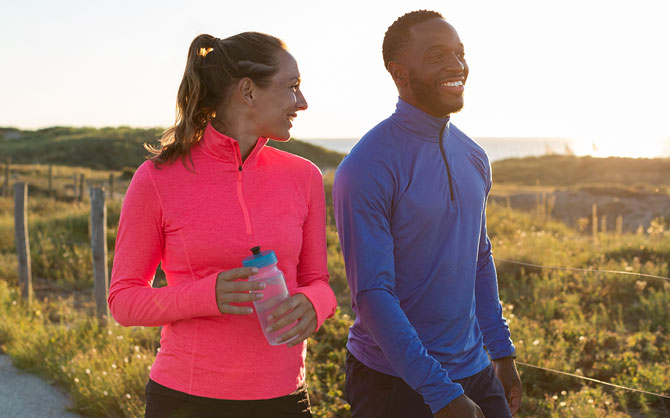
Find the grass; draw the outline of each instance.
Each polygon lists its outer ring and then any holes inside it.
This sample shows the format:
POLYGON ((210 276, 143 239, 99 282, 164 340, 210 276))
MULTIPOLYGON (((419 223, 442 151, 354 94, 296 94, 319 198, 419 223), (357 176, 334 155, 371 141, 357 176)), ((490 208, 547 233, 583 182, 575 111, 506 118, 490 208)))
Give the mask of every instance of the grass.
POLYGON ((670 158, 647 159, 578 157, 557 155, 547 155, 538 157, 514 158, 498 161, 493 164, 494 182, 511 183, 530 186, 538 184, 556 186, 568 186, 587 183, 596 184, 615 184, 632 186, 639 185, 670 186, 670 158))
MULTIPOLYGON (((21 164, 58 164, 74 167, 85 167, 98 170, 123 170, 128 168, 132 170, 143 162, 148 154, 144 148, 145 143, 157 145, 163 129, 159 128, 144 129, 124 127, 91 128, 85 127, 54 127, 33 131, 23 131, 14 129, 0 128, 0 155, 10 157, 13 162, 21 164)), ((280 149, 308 158, 323 169, 337 166, 344 155, 303 141, 293 140, 288 142, 269 141, 268 145, 280 149)))
MULTIPOLYGON (((489 231, 497 261, 501 298, 521 362, 568 372, 634 388, 667 394, 670 387, 670 282, 631 276, 533 268, 501 261, 510 259, 533 264, 626 271, 670 277, 670 234, 666 223, 659 221, 642 234, 600 234, 597 246, 592 238, 546 216, 542 211, 522 212, 491 203, 488 213, 489 231)), ((0 318, 0 350, 12 356, 17 367, 35 372, 67 389, 73 398, 75 411, 88 416, 142 416, 144 401, 144 386, 159 343, 159 328, 126 328, 98 324, 93 317, 87 205, 35 195, 31 197, 29 218, 33 273, 42 287, 52 286, 52 290, 37 290, 37 299, 28 307, 18 297, 11 200, 0 198, 0 318)), ((566 417, 666 416, 670 404, 665 405, 656 397, 622 391, 519 365, 524 386, 523 417, 566 417)), ((331 281, 341 308, 308 343, 307 374, 315 416, 349 417, 348 406, 343 400, 345 344, 352 317, 343 262, 334 226, 330 196, 332 173, 325 176, 328 204, 327 238, 331 281)), ((109 201, 108 206, 108 247, 112 253, 121 201, 109 201)))

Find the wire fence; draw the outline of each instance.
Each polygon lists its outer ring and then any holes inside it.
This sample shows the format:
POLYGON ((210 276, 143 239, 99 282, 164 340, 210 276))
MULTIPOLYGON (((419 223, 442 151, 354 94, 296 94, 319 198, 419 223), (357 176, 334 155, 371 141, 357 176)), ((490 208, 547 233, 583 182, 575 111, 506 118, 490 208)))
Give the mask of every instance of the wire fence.
POLYGON ((495 258, 495 261, 531 267, 537 268, 570 271, 576 271, 588 273, 602 273, 615 274, 628 275, 647 278, 660 279, 670 282, 670 278, 662 276, 633 272, 609 270, 605 270, 586 268, 561 267, 559 266, 546 266, 518 261, 495 258))
POLYGON ((567 372, 548 368, 540 366, 534 365, 519 361, 515 361, 516 364, 521 366, 528 367, 541 370, 548 372, 564 375, 599 384, 619 389, 655 396, 666 399, 670 400, 670 396, 668 395, 632 388, 603 381, 596 379, 567 372))
MULTIPOLYGON (((656 279, 670 281, 670 278, 662 276, 633 272, 610 270, 606 270, 587 268, 579 268, 555 266, 548 266, 511 260, 496 258, 495 261, 500 262, 536 268, 569 271, 575 271, 587 273, 599 273, 616 274, 656 279)), ((517 365, 540 370, 547 372, 563 375, 603 385, 632 392, 640 393, 670 400, 670 396, 668 395, 627 387, 576 374, 535 365, 519 361, 515 361, 517 365)))

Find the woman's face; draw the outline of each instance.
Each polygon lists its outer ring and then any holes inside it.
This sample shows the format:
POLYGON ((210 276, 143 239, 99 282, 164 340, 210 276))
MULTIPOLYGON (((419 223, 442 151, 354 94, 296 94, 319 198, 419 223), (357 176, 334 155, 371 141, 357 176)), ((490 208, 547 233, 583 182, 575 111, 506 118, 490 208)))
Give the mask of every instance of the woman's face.
POLYGON ((279 70, 272 78, 269 86, 257 90, 256 104, 258 102, 256 119, 259 136, 267 137, 275 140, 286 141, 290 138, 290 131, 293 119, 297 116, 297 111, 306 109, 308 105, 300 89, 300 75, 296 61, 291 54, 285 51, 280 51, 278 56, 279 70))

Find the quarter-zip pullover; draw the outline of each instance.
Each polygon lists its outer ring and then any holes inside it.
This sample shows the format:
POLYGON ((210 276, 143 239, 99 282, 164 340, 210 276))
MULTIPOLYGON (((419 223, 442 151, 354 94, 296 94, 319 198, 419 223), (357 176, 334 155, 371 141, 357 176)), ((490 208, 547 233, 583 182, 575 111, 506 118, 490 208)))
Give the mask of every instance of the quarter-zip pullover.
POLYGON ((377 371, 402 378, 421 395, 435 413, 464 392, 453 380, 473 376, 490 365, 489 355, 494 359, 513 354, 514 348, 498 296, 497 279, 486 229, 486 200, 491 187, 490 165, 485 152, 446 118, 435 118, 399 99, 395 113, 365 135, 337 169, 333 191, 334 211, 356 318, 350 330, 347 347, 360 362, 377 371))
MULTIPOLYGON (((181 161, 155 168, 153 162, 147 161, 135 173, 123 203, 119 225, 109 298, 111 313, 118 322, 127 326, 162 326, 161 347, 150 373, 151 379, 169 388, 193 395, 221 399, 266 399, 288 395, 303 384, 305 376, 305 343, 290 348, 285 345, 269 346, 255 314, 245 315, 220 314, 216 303, 215 288, 219 272, 243 266, 242 260, 253 246, 274 250, 291 294, 304 293, 316 310, 318 328, 335 311, 336 299, 328 283, 326 256, 324 188, 321 173, 315 165, 304 159, 265 145, 268 139, 260 138, 247 159, 242 161, 238 142, 208 125, 202 140, 192 148, 193 168, 187 169, 181 161), (159 263, 166 274, 168 287, 152 288, 154 273, 159 263)), ((252 307, 251 303, 239 304, 252 307)))

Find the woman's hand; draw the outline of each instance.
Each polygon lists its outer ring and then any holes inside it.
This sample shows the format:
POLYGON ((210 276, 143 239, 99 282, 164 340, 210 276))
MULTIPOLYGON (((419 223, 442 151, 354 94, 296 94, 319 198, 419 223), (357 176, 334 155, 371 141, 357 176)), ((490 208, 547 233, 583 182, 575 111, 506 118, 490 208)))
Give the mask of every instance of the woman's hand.
POLYGON ((288 347, 292 347, 299 344, 313 334, 316 329, 317 324, 316 313, 312 304, 306 296, 301 293, 297 293, 280 304, 272 313, 269 317, 270 321, 278 319, 267 328, 270 333, 281 329, 297 320, 297 324, 285 333, 279 336, 277 342, 282 343, 289 340, 288 347))
POLYGON ((258 269, 254 267, 242 267, 221 272, 217 277, 216 290, 216 300, 219 311, 224 314, 248 315, 254 312, 251 307, 235 306, 229 303, 252 302, 261 299, 263 296, 261 292, 249 293, 249 291, 257 291, 265 288, 265 282, 235 281, 238 279, 246 278, 257 273, 258 269))

